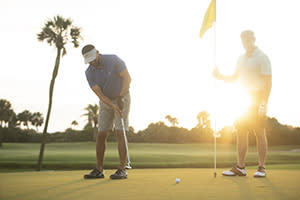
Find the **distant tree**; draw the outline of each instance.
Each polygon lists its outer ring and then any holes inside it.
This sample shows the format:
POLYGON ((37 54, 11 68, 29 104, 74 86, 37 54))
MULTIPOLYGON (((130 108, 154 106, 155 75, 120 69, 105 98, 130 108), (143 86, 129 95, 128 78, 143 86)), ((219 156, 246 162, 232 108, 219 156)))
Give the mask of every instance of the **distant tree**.
POLYGON ((80 28, 76 27, 72 25, 72 19, 66 19, 58 15, 53 18, 53 20, 49 19, 45 24, 41 32, 37 35, 40 42, 46 41, 50 46, 54 45, 57 51, 56 59, 50 84, 49 93, 49 101, 47 114, 45 123, 40 151, 38 163, 37 170, 40 171, 42 163, 46 139, 47 130, 51 112, 53 92, 54 88, 55 80, 57 76, 59 68, 60 62, 61 57, 67 54, 65 46, 70 40, 75 48, 79 47, 79 39, 82 39, 80 32, 81 32, 80 28))
POLYGON ((237 132, 236 128, 233 126, 227 126, 223 127, 220 131, 218 131, 217 135, 220 135, 220 138, 218 140, 219 142, 224 143, 233 143, 233 145, 236 141, 236 137, 235 133, 237 132))
MULTIPOLYGON (((9 124, 15 114, 13 110, 12 109, 11 103, 7 100, 3 99, 0 99, 0 128, 1 129, 6 126, 7 122, 9 124)), ((2 131, 0 130, 0 148, 2 145, 2 131)))
POLYGON ((10 110, 9 115, 10 117, 8 122, 8 126, 9 128, 13 128, 17 127, 17 117, 16 113, 12 110, 10 110))
POLYGON ((199 113, 198 112, 197 119, 198 123, 196 127, 199 128, 203 129, 210 128, 211 128, 210 120, 209 118, 210 116, 208 112, 207 111, 203 111, 199 113))
POLYGON ((174 126, 178 125, 178 119, 169 115, 168 115, 164 118, 172 125, 170 126, 174 126))
POLYGON ((78 122, 75 120, 74 119, 71 123, 71 129, 74 129, 77 125, 78 127, 78 122))
POLYGON ((32 114, 30 120, 30 121, 32 125, 32 126, 36 127, 36 131, 38 132, 38 127, 42 126, 42 125, 44 121, 44 119, 42 113, 38 112, 36 112, 32 114))
POLYGON ((98 118, 99 107, 98 104, 93 104, 95 105, 89 104, 85 109, 85 111, 88 111, 82 115, 87 117, 87 123, 84 128, 86 129, 91 128, 93 129, 94 135, 94 139, 95 137, 97 132, 98 118))
POLYGON ((32 115, 29 110, 25 110, 17 115, 17 120, 18 120, 20 125, 22 126, 23 125, 27 127, 28 130, 29 128, 29 123, 31 119, 32 115))
POLYGON ((3 99, 0 99, 0 127, 6 127, 8 123, 10 123, 12 121, 15 114, 15 112, 13 111, 11 103, 7 100, 3 99))

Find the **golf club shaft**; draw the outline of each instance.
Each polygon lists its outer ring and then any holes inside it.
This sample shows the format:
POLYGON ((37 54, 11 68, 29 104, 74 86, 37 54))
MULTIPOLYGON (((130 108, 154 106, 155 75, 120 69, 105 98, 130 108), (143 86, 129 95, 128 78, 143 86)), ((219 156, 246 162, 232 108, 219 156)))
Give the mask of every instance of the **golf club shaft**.
POLYGON ((215 118, 214 131, 214 176, 216 179, 216 150, 217 152, 216 145, 216 139, 217 135, 216 124, 216 116, 215 114, 215 118))
POLYGON ((124 139, 126 150, 128 162, 129 167, 130 165, 131 161, 130 163, 130 158, 129 154, 128 145, 126 133, 124 121, 123 117, 121 117, 121 120, 123 132, 124 139))
POLYGON ((216 179, 216 134, 214 137, 214 176, 216 179))

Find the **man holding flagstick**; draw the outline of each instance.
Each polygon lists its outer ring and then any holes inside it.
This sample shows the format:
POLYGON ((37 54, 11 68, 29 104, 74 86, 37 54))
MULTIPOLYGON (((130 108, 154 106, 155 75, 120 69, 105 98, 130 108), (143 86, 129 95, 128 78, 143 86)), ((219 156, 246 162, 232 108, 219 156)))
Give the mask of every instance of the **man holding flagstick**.
POLYGON ((248 132, 253 131, 256 136, 259 164, 257 172, 255 172, 254 177, 266 177, 265 163, 267 148, 267 141, 264 124, 266 119, 267 106, 272 85, 272 71, 270 62, 268 58, 259 48, 255 46, 255 37, 254 32, 250 30, 247 30, 242 32, 240 36, 242 41, 243 46, 246 51, 245 54, 241 55, 238 60, 235 72, 233 75, 226 76, 221 74, 217 68, 214 68, 213 75, 216 79, 231 82, 237 81, 241 82, 251 99, 251 103, 244 117, 238 120, 235 125, 237 130, 237 148, 238 154, 237 159, 237 163, 231 170, 225 171, 222 174, 226 176, 246 176, 245 163, 246 154, 248 149, 248 132))

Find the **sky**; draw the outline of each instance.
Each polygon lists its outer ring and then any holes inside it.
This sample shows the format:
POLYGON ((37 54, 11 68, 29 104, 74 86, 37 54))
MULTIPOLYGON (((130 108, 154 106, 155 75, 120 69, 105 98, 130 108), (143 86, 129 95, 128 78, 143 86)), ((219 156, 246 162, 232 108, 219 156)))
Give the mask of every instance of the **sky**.
MULTIPOLYGON (((15 112, 19 113, 26 109, 32 112, 42 112, 45 118, 47 112, 49 87, 57 51, 44 42, 38 42, 37 35, 41 30, 46 20, 57 15, 72 19, 75 26, 81 27, 83 39, 79 48, 75 49, 71 45, 67 45, 67 55, 61 59, 60 67, 54 90, 52 111, 48 128, 49 132, 63 131, 71 126, 71 122, 75 120, 79 122, 78 130, 82 128, 86 122, 82 116, 85 112, 84 108, 89 104, 98 103, 98 99, 89 87, 85 75, 86 66, 81 55, 81 48, 87 44, 94 44, 102 54, 116 54, 124 61, 132 78, 130 124, 136 131, 145 129, 152 122, 165 121, 166 114, 177 118, 180 126, 191 129, 197 124, 196 115, 203 110, 210 112, 219 129, 226 125, 231 125, 236 117, 240 116, 245 107, 247 100, 238 84, 229 84, 214 80, 211 76, 214 64, 214 31, 210 28, 201 40, 198 36, 204 15, 211 0, 87 0, 83 1, 73 0, 26 0, 0 0, 0 98, 10 101, 15 112)), ((280 123, 300 127, 300 103, 299 85, 300 63, 299 58, 300 30, 298 23, 300 17, 298 0, 217 0, 216 47, 216 64, 223 74, 233 74, 238 56, 244 53, 239 36, 241 31, 248 29, 254 30, 256 37, 256 45, 270 58, 273 74, 273 85, 268 108, 268 116, 277 118, 280 123)))

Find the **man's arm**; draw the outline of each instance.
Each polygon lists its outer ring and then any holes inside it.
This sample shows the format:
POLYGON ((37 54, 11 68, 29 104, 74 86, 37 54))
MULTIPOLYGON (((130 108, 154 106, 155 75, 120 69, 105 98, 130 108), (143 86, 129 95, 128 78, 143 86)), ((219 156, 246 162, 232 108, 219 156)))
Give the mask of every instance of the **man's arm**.
POLYGON ((263 95, 262 99, 263 97, 263 99, 266 103, 267 105, 270 94, 272 86, 272 76, 270 75, 262 75, 264 82, 265 87, 264 88, 262 96, 263 95))
POLYGON ((237 71, 234 71, 236 72, 232 75, 223 75, 219 72, 218 68, 215 68, 213 72, 213 75, 216 79, 225 81, 226 82, 234 82, 237 80, 238 74, 237 76, 237 71))
POLYGON ((129 90, 131 81, 131 78, 127 69, 123 70, 120 74, 120 76, 123 80, 122 88, 120 94, 121 97, 125 95, 129 90))
POLYGON ((96 85, 91 88, 94 92, 99 98, 101 101, 110 106, 114 109, 114 111, 120 114, 121 114, 121 112, 118 106, 112 102, 109 98, 104 95, 101 89, 98 85, 96 85))
POLYGON ((272 76, 270 75, 262 75, 262 77, 264 81, 264 86, 263 90, 260 91, 258 95, 259 95, 261 99, 259 100, 261 101, 260 104, 258 111, 259 115, 264 116, 266 115, 268 102, 269 97, 272 86, 272 76))

